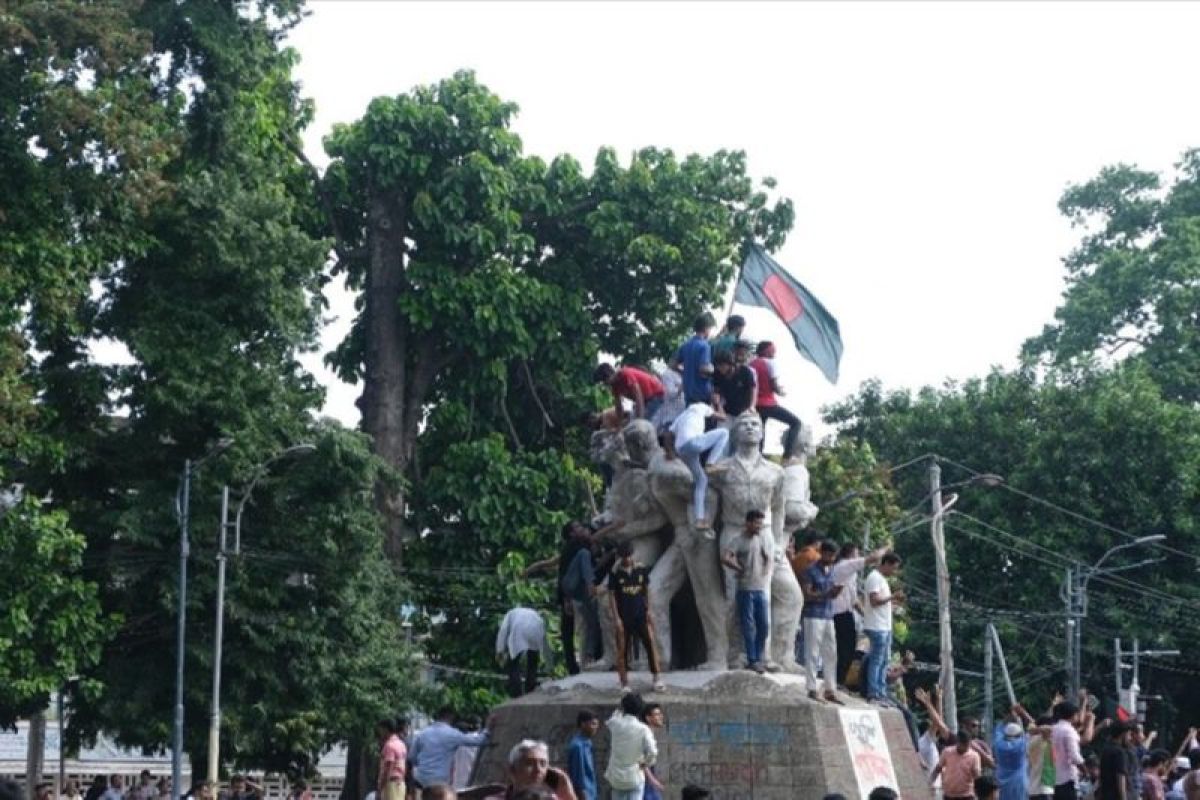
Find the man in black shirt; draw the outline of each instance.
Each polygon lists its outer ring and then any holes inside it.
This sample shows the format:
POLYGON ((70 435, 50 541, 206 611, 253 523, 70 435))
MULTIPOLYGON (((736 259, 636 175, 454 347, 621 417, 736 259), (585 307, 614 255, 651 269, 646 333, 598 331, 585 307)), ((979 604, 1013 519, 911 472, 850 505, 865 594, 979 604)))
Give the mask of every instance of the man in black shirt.
POLYGON ((1132 728, 1124 722, 1117 722, 1109 727, 1109 742, 1100 754, 1100 780, 1096 796, 1097 800, 1138 800, 1132 793, 1133 766, 1130 759, 1132 728))
POLYGON ((612 602, 615 621, 617 671, 623 692, 629 691, 627 666, 630 646, 634 638, 639 639, 645 649, 651 672, 655 691, 661 691, 659 664, 653 638, 648 612, 649 569, 633 561, 633 546, 625 540, 617 548, 618 561, 613 567, 608 579, 609 594, 612 602))
POLYGON ((715 390, 720 399, 722 408, 728 417, 733 418, 745 411, 753 409, 757 393, 757 382, 754 370, 746 364, 737 364, 733 352, 722 351, 714 357, 715 373, 713 378, 715 390))

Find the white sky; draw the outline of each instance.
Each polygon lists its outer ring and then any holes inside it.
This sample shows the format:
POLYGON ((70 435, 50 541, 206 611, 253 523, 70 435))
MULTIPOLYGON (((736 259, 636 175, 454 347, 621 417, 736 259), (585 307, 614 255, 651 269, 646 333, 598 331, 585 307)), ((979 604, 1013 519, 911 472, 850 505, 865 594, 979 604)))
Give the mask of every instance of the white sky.
MULTIPOLYGON (((753 176, 773 175, 796 206, 797 224, 778 258, 839 320, 845 347, 839 385, 832 386, 791 348, 786 330, 767 310, 745 309, 749 339, 775 339, 789 406, 807 422, 817 422, 819 408, 854 391, 864 379, 879 377, 887 387, 913 387, 982 374, 995 364, 1014 365, 1020 344, 1052 318, 1062 287, 1061 259, 1078 238, 1055 207, 1063 188, 1119 161, 1165 171, 1188 146, 1200 146, 1200 103, 1195 103, 1195 33, 1200 30, 1200 5, 1180 3, 616 3, 400 3, 313 1, 311 14, 290 39, 303 57, 297 75, 318 109, 306 145, 312 159, 325 163, 320 141, 334 123, 358 119, 373 96, 397 94, 471 67, 491 89, 522 107, 515 126, 529 152, 548 158, 567 151, 589 166, 598 147, 612 145, 625 157, 645 144, 704 154, 723 148, 745 150, 753 176)), ((330 386, 326 412, 354 426, 358 388, 339 383, 313 356, 306 362, 330 386)), ((324 350, 338 342, 354 314, 348 294, 337 292, 324 350)))

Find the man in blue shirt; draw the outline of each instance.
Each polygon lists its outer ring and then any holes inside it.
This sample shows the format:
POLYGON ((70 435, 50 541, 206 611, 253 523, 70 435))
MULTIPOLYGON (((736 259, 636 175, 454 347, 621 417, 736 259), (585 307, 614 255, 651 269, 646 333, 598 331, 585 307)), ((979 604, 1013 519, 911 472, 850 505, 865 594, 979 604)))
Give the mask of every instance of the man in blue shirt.
POLYGON ((835 675, 837 659, 836 635, 833 620, 832 600, 841 592, 842 586, 834 584, 833 567, 838 549, 834 542, 826 540, 819 547, 820 558, 805 571, 801 581, 804 597, 802 616, 804 643, 804 658, 809 698, 816 700, 822 699, 817 690, 817 673, 818 659, 824 668, 824 699, 839 704, 843 702, 837 697, 835 675))
POLYGON ((706 312, 697 317, 693 324, 694 335, 679 348, 673 366, 681 372, 685 405, 699 402, 706 403, 712 402, 713 388, 712 377, 713 373, 712 352, 708 338, 715 323, 711 315, 706 312))
POLYGON ((577 731, 568 742, 566 749, 567 771, 574 789, 579 800, 597 800, 597 789, 592 740, 600 728, 600 721, 598 716, 590 710, 581 710, 577 717, 577 731))
POLYGON ((459 746, 479 747, 488 741, 490 724, 482 732, 468 734, 461 732, 452 725, 455 715, 451 708, 441 708, 435 716, 435 722, 420 732, 415 738, 409 758, 413 766, 413 773, 416 781, 421 787, 450 783, 454 753, 459 746))

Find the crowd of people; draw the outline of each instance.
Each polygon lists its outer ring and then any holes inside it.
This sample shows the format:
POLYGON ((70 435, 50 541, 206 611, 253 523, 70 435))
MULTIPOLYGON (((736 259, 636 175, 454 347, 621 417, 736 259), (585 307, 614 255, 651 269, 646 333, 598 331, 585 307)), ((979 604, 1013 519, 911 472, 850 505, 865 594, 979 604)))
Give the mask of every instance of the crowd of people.
POLYGON ((1021 704, 1014 704, 1005 718, 996 720, 990 742, 982 738, 980 720, 966 717, 957 732, 951 732, 945 721, 937 691, 916 690, 915 702, 923 708, 928 722, 922 724, 918 752, 934 786, 945 800, 956 798, 984 800, 1200 800, 1200 748, 1194 728, 1190 729, 1174 754, 1154 747, 1155 733, 1147 734, 1143 726, 1133 720, 1096 720, 1092 700, 1084 690, 1075 701, 1056 695, 1042 715, 1035 718, 1021 704))
MULTIPOLYGON (((598 714, 587 709, 578 713, 575 733, 565 745, 566 770, 550 766, 548 744, 537 740, 523 740, 512 747, 507 756, 508 783, 489 787, 473 787, 472 792, 489 800, 596 800, 599 796, 593 742, 603 728, 607 728, 609 757, 603 776, 611 788, 613 800, 662 800, 665 784, 654 768, 658 753, 655 731, 666 726, 662 705, 644 702, 638 694, 623 695, 619 706, 603 724, 598 714)), ((450 708, 439 710, 433 723, 413 736, 407 720, 380 720, 376 730, 379 746, 378 784, 367 800, 455 800, 471 783, 475 757, 480 747, 489 743, 492 720, 476 732, 457 718, 450 708)), ((684 800, 704 800, 712 795, 701 787, 690 785, 681 788, 684 800)))

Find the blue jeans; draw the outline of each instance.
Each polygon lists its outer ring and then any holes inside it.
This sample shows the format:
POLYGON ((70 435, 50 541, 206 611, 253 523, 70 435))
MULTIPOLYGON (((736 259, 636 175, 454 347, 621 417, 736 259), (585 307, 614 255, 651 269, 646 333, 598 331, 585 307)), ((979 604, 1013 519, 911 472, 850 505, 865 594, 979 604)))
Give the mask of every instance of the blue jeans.
POLYGON ((769 631, 768 604, 765 590, 739 590, 735 593, 740 626, 743 637, 748 666, 761 663, 763 659, 764 650, 769 631))
POLYGON ((660 396, 644 400, 644 419, 651 420, 664 402, 664 397, 660 395, 660 396))
POLYGON ((870 650, 867 658, 866 673, 866 695, 868 699, 884 698, 886 693, 886 671, 890 659, 891 631, 881 631, 866 629, 866 634, 870 643, 870 650))
POLYGON ((679 456, 687 466, 693 477, 693 504, 696 522, 706 519, 705 496, 708 484, 708 479, 700 460, 703 453, 711 449, 718 457, 723 454, 729 437, 729 431, 722 428, 715 428, 686 441, 676 449, 679 456))

